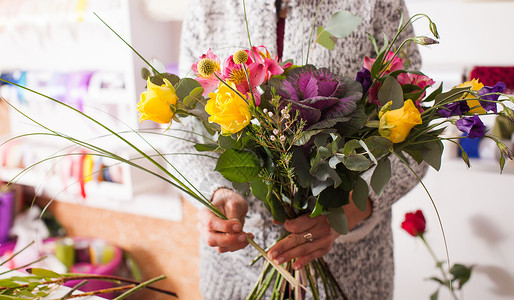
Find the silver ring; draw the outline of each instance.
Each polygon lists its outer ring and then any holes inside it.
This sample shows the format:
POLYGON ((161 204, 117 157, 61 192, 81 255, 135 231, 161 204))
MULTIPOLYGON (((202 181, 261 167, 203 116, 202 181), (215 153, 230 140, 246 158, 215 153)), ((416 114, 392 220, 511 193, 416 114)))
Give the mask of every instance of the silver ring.
POLYGON ((304 235, 303 234, 303 238, 307 241, 306 242, 310 243, 314 241, 312 233, 308 232, 304 235))

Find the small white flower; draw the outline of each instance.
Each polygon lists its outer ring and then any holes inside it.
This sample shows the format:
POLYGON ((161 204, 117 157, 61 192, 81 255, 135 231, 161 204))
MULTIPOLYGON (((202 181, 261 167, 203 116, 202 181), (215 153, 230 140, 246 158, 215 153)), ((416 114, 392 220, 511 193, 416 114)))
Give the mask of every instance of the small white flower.
POLYGON ((265 107, 263 110, 264 113, 267 113, 268 111, 265 107))
POLYGON ((283 142, 286 140, 286 137, 283 135, 280 136, 280 141, 283 142))
POLYGON ((290 117, 290 115, 286 113, 286 115, 285 113, 283 117, 286 119, 289 119, 290 117))
POLYGON ((273 117, 273 112, 268 112, 268 116, 271 117, 273 117))
POLYGON ((276 135, 280 134, 279 133, 279 130, 277 129, 273 129, 273 133, 276 135))
POLYGON ((272 135, 270 138, 270 140, 274 142, 275 140, 276 142, 276 136, 272 135))

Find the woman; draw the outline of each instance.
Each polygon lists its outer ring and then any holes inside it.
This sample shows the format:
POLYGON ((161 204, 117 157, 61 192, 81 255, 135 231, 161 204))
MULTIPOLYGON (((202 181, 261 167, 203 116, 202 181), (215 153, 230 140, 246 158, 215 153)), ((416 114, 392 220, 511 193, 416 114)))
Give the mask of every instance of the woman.
MULTIPOLYGON (((340 235, 331 229, 325 216, 314 218, 301 216, 282 225, 273 224, 270 214, 261 202, 253 198, 245 199, 231 189, 231 184, 214 171, 215 160, 203 157, 193 156, 180 161, 189 164, 182 169, 193 184, 202 188, 206 195, 212 195, 212 202, 223 211, 230 220, 226 221, 217 218, 206 209, 199 209, 199 227, 204 242, 201 247, 200 286, 204 299, 244 299, 256 281, 260 271, 260 264, 250 267, 249 263, 258 253, 251 247, 247 247, 246 237, 248 233, 260 246, 270 246, 278 238, 283 225, 292 235, 271 247, 267 255, 279 263, 292 258, 299 258, 294 267, 300 268, 315 258, 323 256, 349 299, 392 299, 394 270, 391 225, 391 205, 415 186, 418 181, 409 169, 393 158, 393 177, 380 197, 373 193, 369 194, 367 211, 361 212, 352 203, 343 207, 348 217, 350 232, 346 235, 340 235)), ((319 67, 328 67, 335 73, 352 76, 361 70, 364 56, 374 56, 374 49, 366 33, 371 33, 379 42, 384 32, 390 37, 397 31, 401 10, 407 20, 404 0, 326 0, 322 4, 317 17, 317 24, 324 25, 332 14, 339 10, 348 10, 362 19, 362 23, 349 37, 339 40, 333 52, 316 45, 310 54, 309 63, 319 67)), ((186 74, 195 60, 210 48, 220 57, 226 57, 236 50, 248 48, 248 37, 244 20, 242 0, 191 0, 189 11, 183 26, 180 61, 182 74, 186 74)), ((273 53, 282 53, 283 59, 293 59, 294 63, 302 64, 306 62, 307 43, 318 2, 313 0, 292 0, 279 3, 268 0, 248 0, 246 6, 250 36, 253 45, 264 45, 273 53), (285 16, 285 23, 278 19, 285 16)), ((177 152, 195 153, 190 143, 173 144, 177 152)), ((420 60, 416 47, 411 47, 409 60, 419 68, 420 60)), ((423 176, 427 166, 415 164, 411 165, 419 175, 423 176)), ((184 124, 192 129, 198 126, 193 119, 184 124)), ((194 140, 196 136, 186 135, 186 139, 194 140)))

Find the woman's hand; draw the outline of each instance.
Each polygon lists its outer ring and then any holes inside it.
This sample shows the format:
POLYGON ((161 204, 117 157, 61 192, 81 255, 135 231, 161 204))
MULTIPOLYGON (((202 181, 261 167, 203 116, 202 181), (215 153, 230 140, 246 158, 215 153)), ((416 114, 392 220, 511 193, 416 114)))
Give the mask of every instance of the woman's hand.
POLYGON ((335 240, 340 235, 332 229, 326 216, 322 215, 312 218, 307 214, 298 217, 298 218, 285 221, 284 228, 291 234, 274 245, 268 252, 268 257, 273 260, 278 264, 297 258, 293 266, 294 270, 299 270, 313 260, 326 254, 330 251, 335 240))
MULTIPOLYGON (((200 209, 197 215, 199 221, 197 225, 203 239, 211 247, 216 247, 219 253, 242 249, 248 245, 247 238, 247 233, 243 232, 244 219, 248 210, 248 205, 245 199, 235 192, 228 189, 222 188, 213 193, 212 202, 229 220, 222 220, 212 213, 209 209, 205 208, 200 209)), ((248 234, 252 239, 254 235, 248 234)))
MULTIPOLYGON (((293 259, 297 259, 293 265, 294 270, 299 270, 313 260, 327 254, 333 246, 335 240, 340 234, 333 230, 330 225, 326 216, 322 215, 312 218, 308 215, 302 215, 295 219, 285 221, 284 226, 287 231, 291 233, 290 235, 278 242, 268 251, 268 257, 273 260, 278 264, 280 264, 293 259)), ((363 212, 358 209, 352 201, 343 207, 348 220, 349 231, 355 227, 355 226, 367 218, 372 213, 372 203, 368 197, 366 210, 363 212)))

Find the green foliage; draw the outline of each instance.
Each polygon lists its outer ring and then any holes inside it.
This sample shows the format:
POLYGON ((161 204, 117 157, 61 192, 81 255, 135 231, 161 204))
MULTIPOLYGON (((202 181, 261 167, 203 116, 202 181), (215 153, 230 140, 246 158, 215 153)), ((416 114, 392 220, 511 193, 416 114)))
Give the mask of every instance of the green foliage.
POLYGON ((354 187, 352 195, 352 199, 358 209, 364 212, 366 209, 367 203, 367 199, 369 194, 369 190, 367 182, 360 177, 357 177, 354 184, 354 187))
POLYGON ((341 234, 347 234, 348 232, 348 221, 344 211, 342 207, 337 207, 339 208, 333 208, 329 209, 328 219, 331 226, 335 231, 341 234))
POLYGON ((261 169, 258 157, 252 152, 248 150, 241 150, 229 149, 222 153, 219 158, 216 165, 215 170, 219 172, 229 181, 238 183, 249 182, 257 176, 261 169))
POLYGON ((376 194, 380 196, 385 188, 391 177, 391 164, 389 158, 385 157, 380 160, 377 165, 372 175, 370 184, 376 194))
POLYGON ((451 273, 453 277, 453 281, 457 281, 458 283, 458 289, 461 289, 463 286, 470 278, 473 267, 473 266, 468 267, 464 265, 460 264, 454 264, 450 270, 450 274, 451 273))
POLYGON ((382 106, 391 101, 393 102, 391 108, 392 109, 397 109, 403 107, 404 97, 403 90, 397 79, 389 75, 385 80, 383 84, 378 93, 378 98, 382 106))
POLYGON ((335 13, 331 16, 325 28, 320 25, 317 29, 317 37, 316 42, 322 46, 330 50, 334 49, 337 39, 346 37, 353 32, 362 21, 360 17, 354 15, 348 11, 343 10, 335 13))

